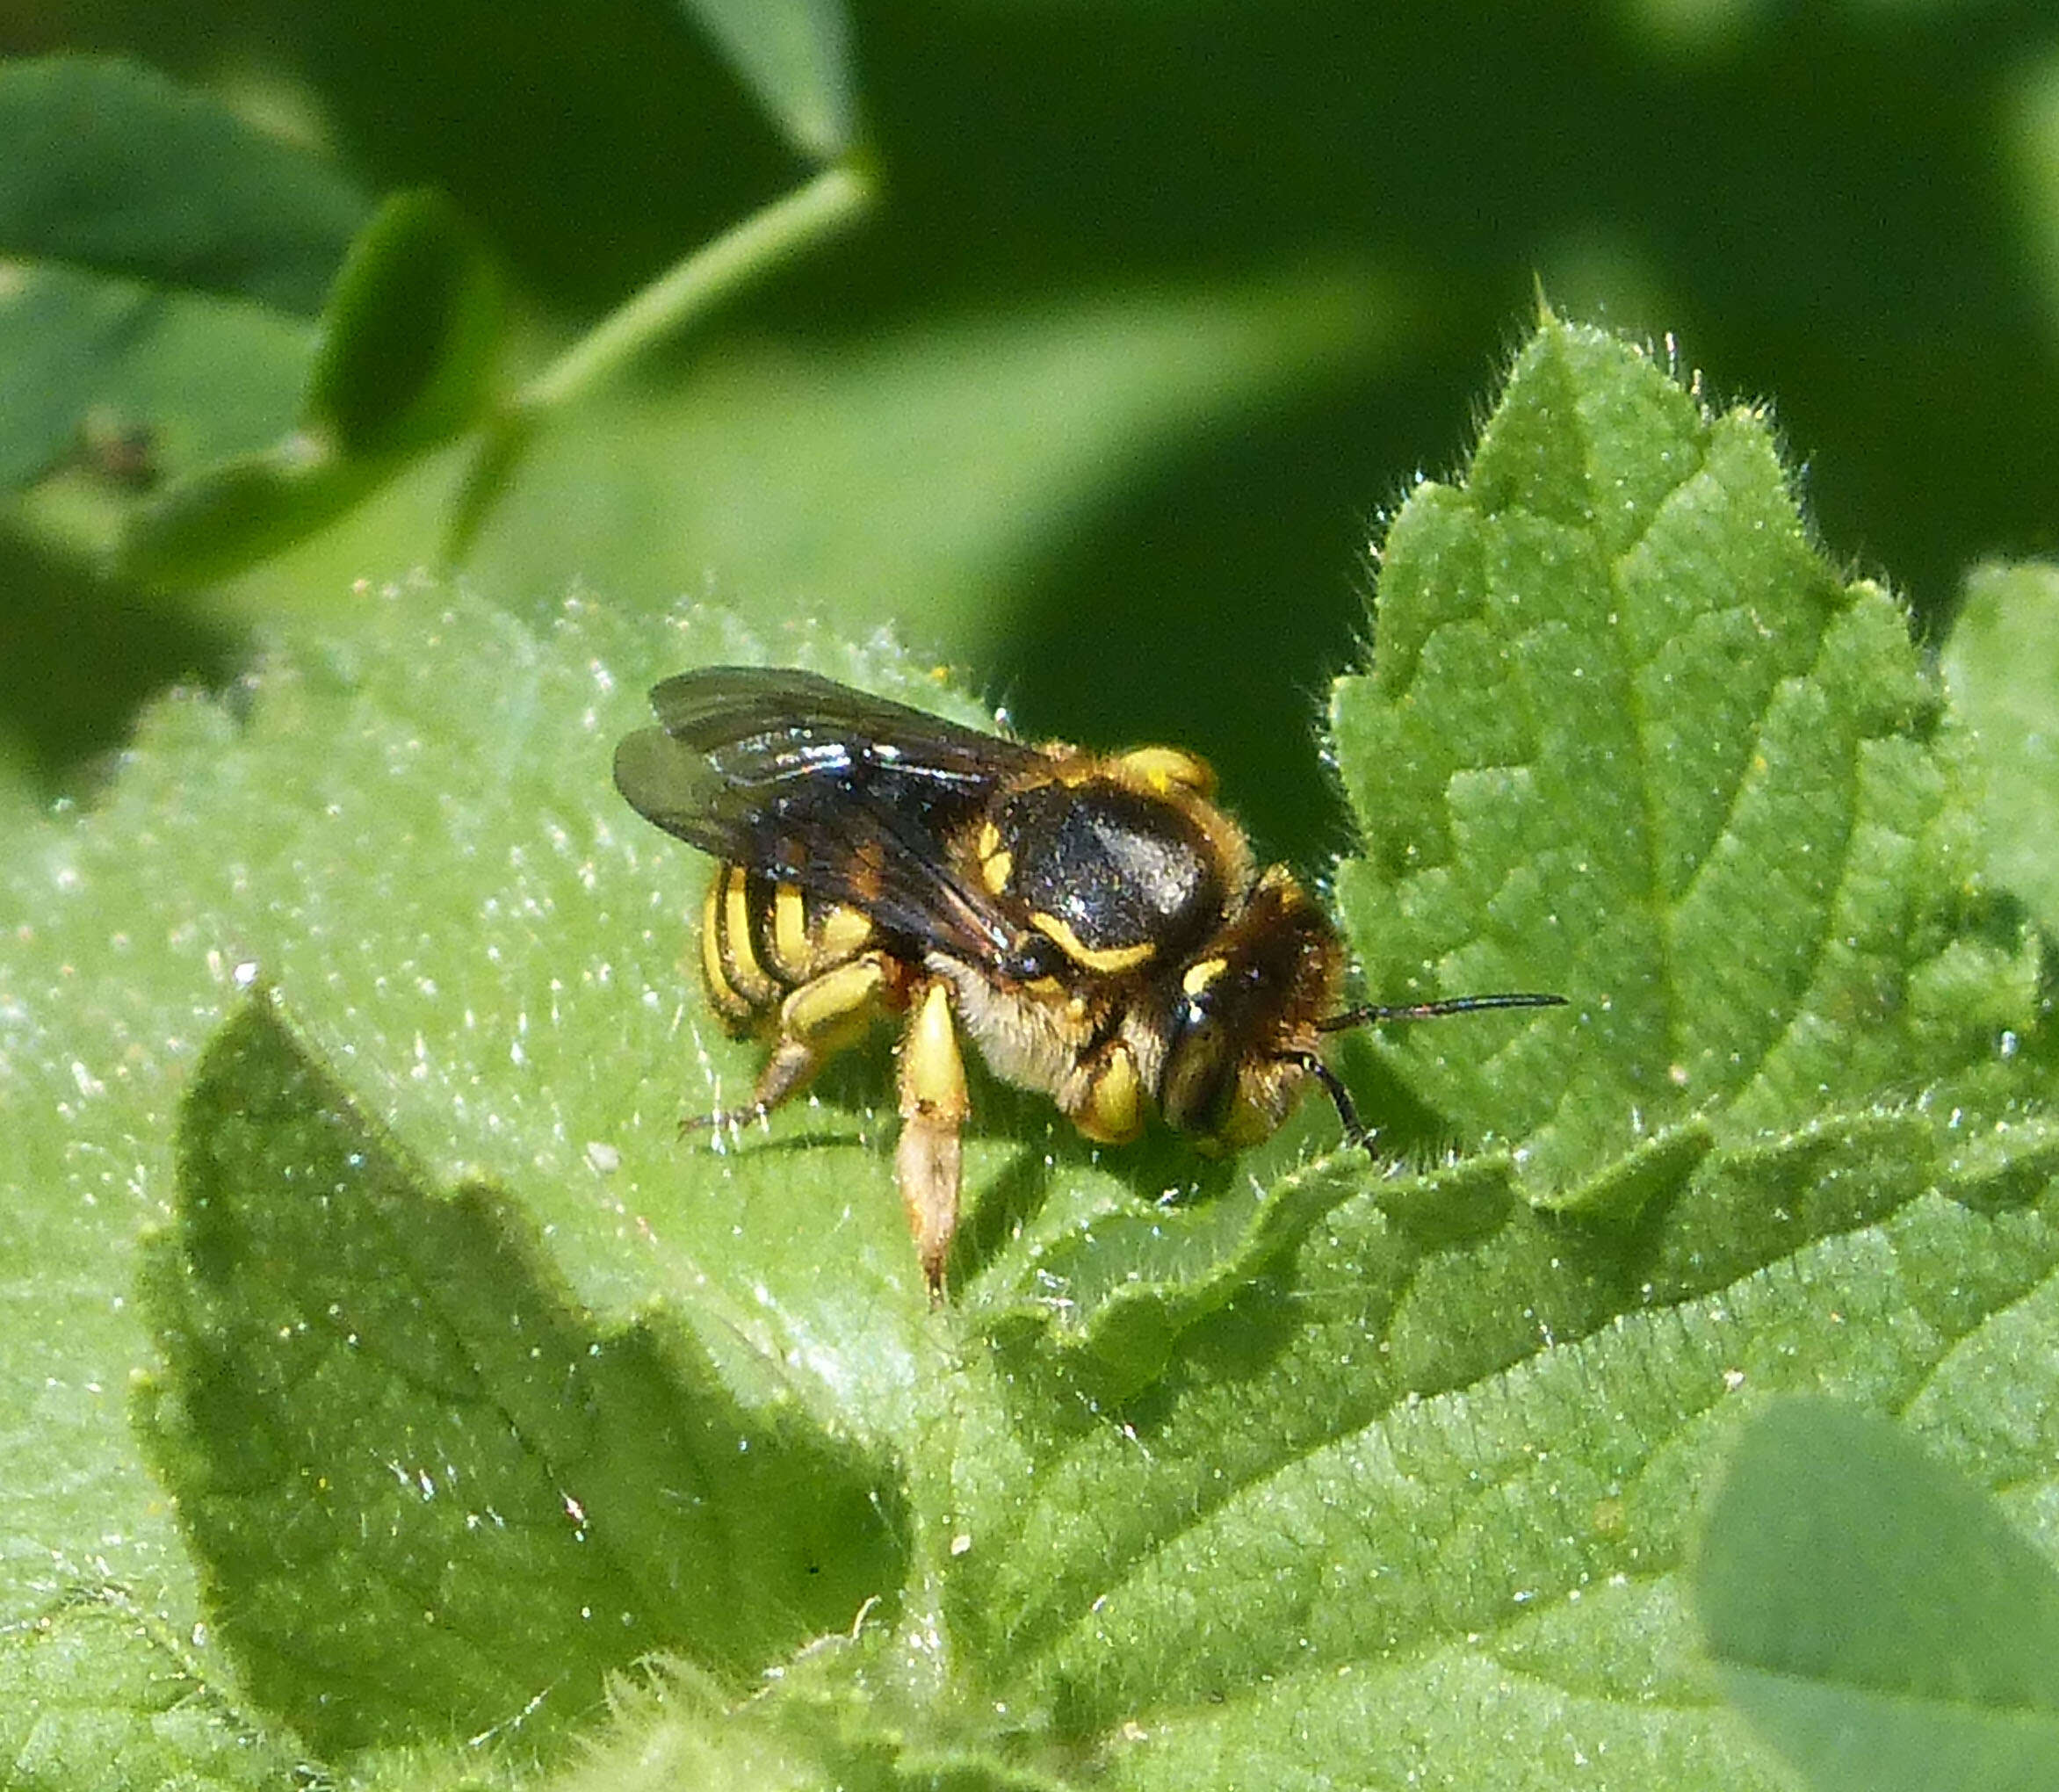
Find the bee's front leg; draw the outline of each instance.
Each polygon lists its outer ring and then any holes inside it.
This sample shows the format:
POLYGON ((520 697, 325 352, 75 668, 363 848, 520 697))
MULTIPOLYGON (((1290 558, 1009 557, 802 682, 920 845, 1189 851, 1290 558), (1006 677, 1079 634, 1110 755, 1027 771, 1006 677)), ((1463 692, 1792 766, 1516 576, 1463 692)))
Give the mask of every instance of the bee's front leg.
POLYGON ((899 1105, 902 1124, 897 1148, 897 1177, 918 1255, 933 1298, 942 1298, 946 1260, 957 1225, 961 1177, 961 1130, 969 1108, 966 1081, 948 986, 933 980, 913 1003, 899 1053, 899 1105))

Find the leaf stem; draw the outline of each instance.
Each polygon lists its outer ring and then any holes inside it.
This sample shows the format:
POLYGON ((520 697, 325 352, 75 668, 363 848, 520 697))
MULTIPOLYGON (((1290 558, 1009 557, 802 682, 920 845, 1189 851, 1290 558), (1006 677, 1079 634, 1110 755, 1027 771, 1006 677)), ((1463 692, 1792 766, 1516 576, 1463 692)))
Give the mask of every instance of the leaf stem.
POLYGON ((678 332, 725 300, 809 248, 850 227, 870 209, 878 189, 870 176, 847 163, 831 168, 680 262, 662 278, 640 290, 534 379, 515 401, 518 410, 534 415, 584 395, 651 345, 678 332))

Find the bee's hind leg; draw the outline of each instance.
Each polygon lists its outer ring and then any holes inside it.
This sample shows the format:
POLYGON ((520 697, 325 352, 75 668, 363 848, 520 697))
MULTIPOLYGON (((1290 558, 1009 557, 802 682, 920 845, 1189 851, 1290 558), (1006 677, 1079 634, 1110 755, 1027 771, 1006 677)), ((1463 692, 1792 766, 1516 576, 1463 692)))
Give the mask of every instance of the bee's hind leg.
POLYGON ((682 1133, 742 1124, 762 1116, 804 1090, 829 1059, 862 1037, 873 1020, 890 1005, 893 987, 892 965, 885 954, 874 952, 842 963, 793 989, 779 1005, 777 1037, 747 1106, 688 1118, 681 1124, 682 1133))
POLYGON ((824 1064, 827 1057, 799 1040, 781 1037, 760 1073, 749 1104, 685 1117, 679 1123, 682 1135, 741 1125, 761 1118, 806 1087, 824 1064))

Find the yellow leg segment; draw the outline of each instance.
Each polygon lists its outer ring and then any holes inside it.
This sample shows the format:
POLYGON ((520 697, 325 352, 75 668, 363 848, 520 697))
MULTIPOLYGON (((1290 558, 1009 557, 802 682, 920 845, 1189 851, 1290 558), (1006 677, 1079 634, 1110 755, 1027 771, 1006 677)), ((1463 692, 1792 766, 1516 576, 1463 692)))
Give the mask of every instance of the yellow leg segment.
POLYGON ((1123 1144, 1139 1137, 1145 1126, 1144 1087, 1129 1046, 1117 1040, 1105 1048, 1089 1067, 1088 1075, 1074 1103, 1067 1109, 1068 1116, 1083 1136, 1100 1144, 1123 1144))
POLYGON ((897 1177, 917 1252, 932 1297, 942 1297, 946 1260, 957 1225, 961 1175, 961 1131, 970 1104, 948 987, 939 981, 929 985, 912 1008, 899 1056, 899 1105, 902 1124, 897 1148, 897 1177))
POLYGON ((883 1008, 890 976, 885 957, 875 952, 841 965, 791 991, 779 1007, 779 1036, 759 1076, 750 1106, 689 1120, 683 1131, 744 1122, 765 1114, 802 1091, 829 1059, 860 1038, 883 1008))

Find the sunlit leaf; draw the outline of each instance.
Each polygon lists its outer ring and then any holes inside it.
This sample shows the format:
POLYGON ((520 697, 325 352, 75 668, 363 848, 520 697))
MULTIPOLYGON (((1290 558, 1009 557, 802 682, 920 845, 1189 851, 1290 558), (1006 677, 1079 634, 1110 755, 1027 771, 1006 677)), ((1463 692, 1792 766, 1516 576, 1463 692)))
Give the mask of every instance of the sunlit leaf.
MULTIPOLYGON (((2059 1136, 2000 1034, 2037 1041, 2034 951, 1979 887, 1956 740, 1886 600, 1819 575, 1756 418, 1709 418, 1630 350, 1551 324, 1521 360, 1470 486, 1422 491, 1389 542, 1375 670, 1343 697, 1335 752, 1369 845, 1342 891, 1376 994, 1526 983, 1568 994, 1570 1009, 1456 1019, 1381 1060, 1417 1095, 1399 1160, 1341 1150, 1326 1113, 1238 1161, 1208 1167, 1172 1138, 1094 1148, 1038 1100, 977 1076, 951 1302, 928 1303, 893 1190, 892 1062, 881 1040, 763 1124, 682 1142, 677 1124, 748 1087, 761 1049, 718 1028, 695 984, 690 927, 706 863, 619 803, 606 767, 651 681, 695 664, 774 659, 978 720, 925 662, 798 631, 770 642, 707 609, 654 626, 574 599, 543 626, 433 584, 358 596, 356 627, 284 637, 229 707, 187 697, 158 710, 103 804, 83 813, 10 814, 0 885, 22 919, 0 953, 0 1069, 25 1117, 0 1131, 0 1254, 23 1324, 0 1333, 7 1525, 37 1542, 0 1577, 0 1672, 17 1676, 52 1597, 133 1600, 274 1746, 303 1725, 336 1754, 380 1738, 490 1779, 577 1736, 584 1785, 988 1787, 1411 1784, 1771 1790, 1791 1779, 1726 1703, 1688 1601, 1696 1521, 1746 1420, 1783 1391, 1909 1415, 1933 1454, 1997 1486, 2028 1532, 2055 1496, 2056 1390, 2041 1328, 2059 1268, 2059 1136), (699 1559, 692 1512, 650 1520, 682 1479, 654 1463, 679 1400, 826 1464, 819 1485, 888 1519, 792 1617, 753 1607, 726 1658, 659 1567, 634 1572, 636 1625, 698 1666, 655 1668, 608 1711, 561 1712, 491 1645, 524 1637, 586 1687, 615 1656, 564 1616, 620 1566, 582 1557, 625 1523, 625 1562, 699 1559), (1607 818, 1636 817, 1666 755, 1606 756, 1613 697, 1578 729, 1544 715, 1533 661, 1563 690, 1576 667, 1668 667, 1683 716, 1658 729, 1706 778, 1745 767, 1738 801, 1648 822, 1733 921, 1733 967, 1689 955, 1670 983, 1687 1058, 1651 1042, 1645 942, 1668 907, 1636 915, 1607 818), (445 1468, 470 1487, 495 1413, 541 1575, 509 1562, 483 1577, 445 1468), (1586 638, 1608 661, 1569 646, 1593 598, 1559 561, 1620 581, 1662 523, 1676 530, 1658 601, 1586 638), (1787 990, 1781 1051, 1733 1070, 1707 1044, 1760 1022, 1716 997, 1787 990), (175 1516, 122 1420, 130 1369, 155 1363, 149 1451, 182 1495, 175 1516), (470 1623, 471 1651, 402 1622, 394 1587, 470 1623), (1723 448, 1759 481, 1676 483, 1682 452, 1723 448), (616 1352, 670 1336, 678 1375, 615 1380, 616 1352), (170 1222, 144 1274, 162 1348, 131 1300, 138 1231, 170 1222), (1751 631, 1691 600, 1750 576, 1751 631), (440 1697, 487 1751, 444 1752, 429 1705, 440 1697), (1788 935, 1819 940, 1822 974, 1792 979, 1788 935), (1793 831, 1745 822, 1761 779, 1793 831)), ((791 1593, 814 1530, 765 1499, 724 1570, 791 1593)), ((124 1685, 128 1648, 81 1652, 80 1678, 124 1685)))
POLYGON ((1533 1196, 1581 1204, 1583 1184, 1640 1142, 1699 1115, 1726 1141, 1995 1061, 2007 1032, 2028 1015, 2037 960, 2015 923, 1968 895, 1978 857, 1959 762, 1935 743, 1941 694, 1922 672, 1900 607, 1872 583, 1847 583, 1808 537, 1765 420, 1747 409, 1712 415, 1658 365, 1605 334, 1548 322, 1521 355, 1463 486, 1423 485, 1401 509, 1384 543, 1372 666, 1336 691, 1336 755, 1367 842, 1340 871, 1339 898, 1376 1000, 1526 986, 1564 994, 1572 1009, 1413 1028, 1395 1046, 1398 1073, 1463 1137, 1520 1140, 1523 1181, 1533 1196))
POLYGON ((1947 678, 1972 736, 1971 749, 1987 777, 1983 831, 1988 867, 1996 880, 2021 898, 2047 929, 2059 933, 2059 859, 2050 824, 2059 785, 2059 569, 2041 565, 1983 567, 1973 574, 1943 657, 1947 678))
POLYGON ((269 1001, 260 998, 217 1034, 184 1106, 178 1221, 145 1264, 144 1295, 168 1362, 145 1406, 146 1434, 212 1586, 220 1628, 256 1694, 327 1751, 519 1726, 545 1731, 591 1714, 605 1675, 661 1647, 695 1658, 737 1686, 901 1584, 897 1487, 848 1449, 839 1452, 790 1398, 744 1408, 687 1332, 654 1314, 632 1326, 604 1327, 571 1304, 518 1217, 478 1187, 441 1199, 351 1110, 347 1094, 307 1058, 269 1001))

